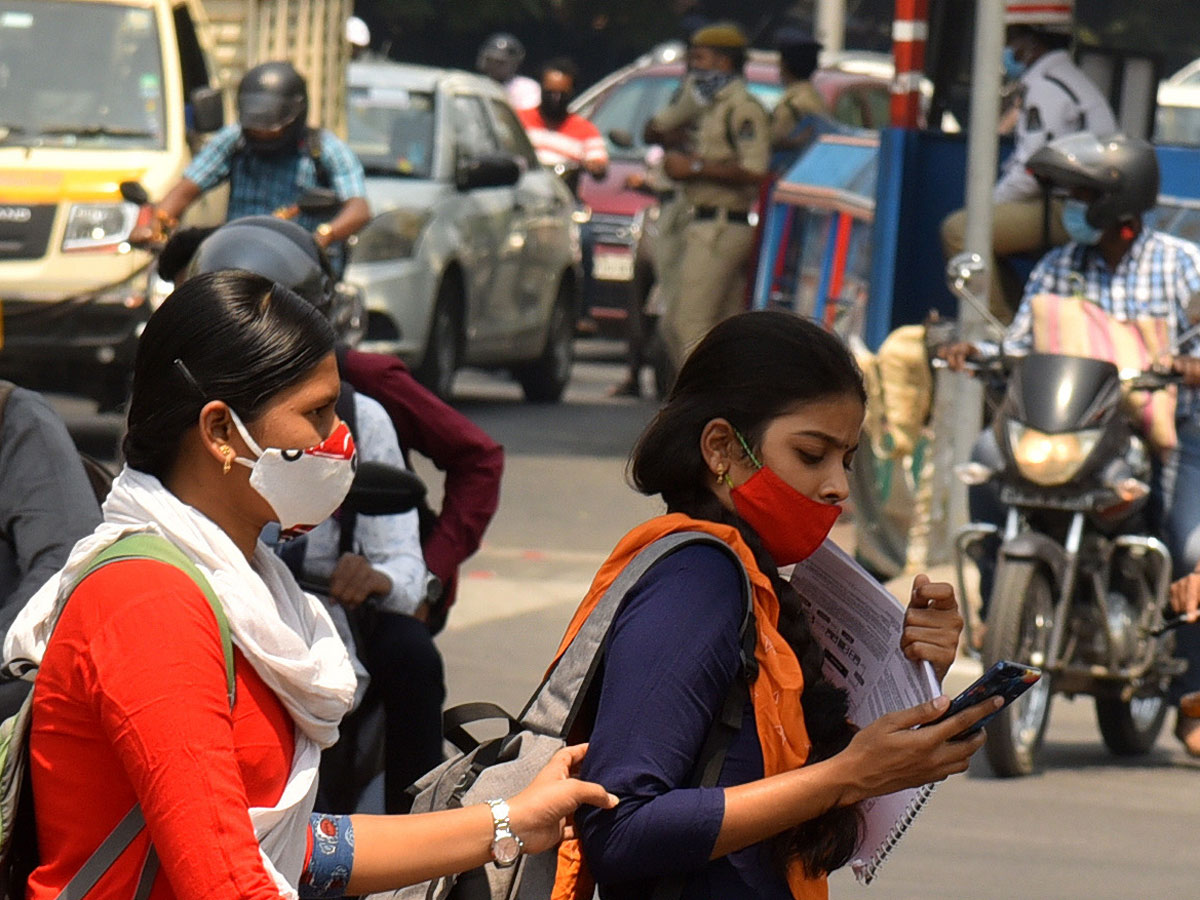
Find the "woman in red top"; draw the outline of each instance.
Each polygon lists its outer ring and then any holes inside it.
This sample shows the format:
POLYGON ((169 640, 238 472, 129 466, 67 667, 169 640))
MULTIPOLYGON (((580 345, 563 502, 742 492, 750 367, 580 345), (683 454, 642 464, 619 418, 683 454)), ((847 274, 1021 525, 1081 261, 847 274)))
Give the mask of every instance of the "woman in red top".
MULTIPOLYGON (((331 328, 310 303, 256 275, 226 271, 189 280, 151 317, 138 350, 124 451, 127 463, 105 505, 105 524, 76 547, 66 567, 33 598, 5 641, 5 657, 38 661, 30 760, 41 863, 29 879, 29 900, 54 899, 136 803, 147 826, 98 881, 88 897, 130 900, 145 876, 151 900, 323 896, 379 892, 489 862, 505 807, 483 805, 420 816, 313 817, 312 807, 319 750, 336 740, 338 722, 352 701, 354 680, 346 652, 320 605, 297 588, 282 563, 256 539, 268 521, 300 532, 327 517, 342 500, 353 472, 353 441, 334 413, 339 383, 331 328), (235 649, 236 703, 230 709, 220 631, 201 590, 186 573, 165 563, 141 559, 111 563, 73 587, 100 549, 138 530, 161 534, 187 555, 206 576, 227 615, 235 649), (146 867, 151 843, 162 868, 146 867), (54 607, 69 595, 70 600, 55 625, 54 607)), ((615 804, 602 788, 569 777, 582 757, 582 747, 561 752, 527 789, 508 800, 509 825, 528 853, 543 850, 561 838, 563 820, 581 803, 615 804)))

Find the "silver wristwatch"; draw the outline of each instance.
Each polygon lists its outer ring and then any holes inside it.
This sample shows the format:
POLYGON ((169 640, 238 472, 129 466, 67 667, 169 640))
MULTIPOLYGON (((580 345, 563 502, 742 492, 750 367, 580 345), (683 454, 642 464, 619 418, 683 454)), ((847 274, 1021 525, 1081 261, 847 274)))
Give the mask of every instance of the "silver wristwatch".
POLYGON ((510 813, 508 803, 501 798, 487 801, 492 813, 494 829, 491 851, 494 864, 500 868, 511 867, 516 863, 523 851, 523 841, 512 832, 510 822, 510 813))

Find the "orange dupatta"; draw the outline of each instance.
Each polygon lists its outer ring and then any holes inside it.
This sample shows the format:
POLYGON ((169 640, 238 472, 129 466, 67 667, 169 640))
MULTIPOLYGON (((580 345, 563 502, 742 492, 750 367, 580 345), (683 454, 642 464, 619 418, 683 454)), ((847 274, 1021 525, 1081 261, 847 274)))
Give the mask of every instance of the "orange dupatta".
MULTIPOLYGON (((801 701, 803 677, 799 662, 778 629, 779 602, 768 577, 761 572, 749 548, 735 528, 675 513, 656 517, 633 529, 621 540, 601 568, 570 624, 554 658, 556 663, 611 584, 640 551, 659 538, 682 531, 706 532, 724 541, 735 551, 748 573, 752 588, 757 637, 755 654, 760 672, 750 691, 764 764, 764 776, 768 777, 802 767, 811 747, 804 723, 801 701)), ((592 896, 593 881, 587 871, 578 839, 560 843, 557 874, 552 900, 578 900, 592 896)), ((797 865, 788 871, 788 884, 796 900, 828 900, 827 878, 807 879, 797 865)))

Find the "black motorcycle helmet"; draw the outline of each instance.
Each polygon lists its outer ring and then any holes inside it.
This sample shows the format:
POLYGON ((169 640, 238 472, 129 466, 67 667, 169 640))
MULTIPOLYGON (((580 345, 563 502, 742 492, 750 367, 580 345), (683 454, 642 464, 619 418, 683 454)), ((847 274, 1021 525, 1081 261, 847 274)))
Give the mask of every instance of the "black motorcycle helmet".
POLYGON ((247 145, 256 152, 270 154, 295 149, 304 133, 308 110, 308 94, 305 80, 291 64, 285 61, 274 61, 261 64, 249 70, 240 82, 237 93, 237 104, 239 120, 247 145), (267 140, 255 136, 255 132, 276 132, 281 130, 282 134, 267 140))
POLYGON ((331 314, 335 288, 335 281, 327 259, 309 232, 296 223, 271 216, 252 216, 238 219, 221 226, 202 242, 187 267, 187 277, 228 269, 249 271, 270 279, 292 290, 310 302, 327 317, 331 314))
POLYGON ((1062 188, 1083 188, 1096 192, 1097 198, 1088 205, 1086 219, 1093 227, 1104 230, 1122 221, 1138 218, 1156 204, 1160 185, 1159 165, 1153 147, 1146 141, 1121 134, 1098 137, 1085 131, 1051 141, 1031 156, 1027 163, 1028 170, 1040 180, 1062 188))
POLYGON ((515 76, 525 56, 525 50, 521 42, 512 33, 498 32, 488 37, 479 48, 476 64, 477 70, 501 83, 506 83, 515 76))

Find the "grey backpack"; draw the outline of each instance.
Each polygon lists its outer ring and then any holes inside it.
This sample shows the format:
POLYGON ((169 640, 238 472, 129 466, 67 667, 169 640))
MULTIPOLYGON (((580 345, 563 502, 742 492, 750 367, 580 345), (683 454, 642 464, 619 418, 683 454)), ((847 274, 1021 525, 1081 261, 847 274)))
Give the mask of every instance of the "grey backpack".
MULTIPOLYGON (((462 807, 496 798, 508 798, 528 785, 555 752, 563 747, 579 715, 601 663, 610 627, 626 594, 653 565, 683 547, 696 544, 716 545, 736 561, 743 576, 743 595, 746 610, 741 628, 743 678, 735 678, 722 710, 709 733, 693 778, 693 784, 715 785, 730 739, 740 729, 742 713, 754 674, 755 632, 749 581, 741 563, 727 543, 700 531, 668 535, 647 546, 629 563, 600 600, 564 653, 515 719, 493 703, 469 703, 446 711, 444 723, 447 737, 461 752, 424 776, 408 790, 414 795, 413 814, 462 807), (507 734, 479 743, 462 727, 481 720, 497 718, 508 723, 507 734)), ((557 869, 557 847, 536 855, 523 855, 513 867, 499 868, 490 864, 457 876, 445 877, 375 897, 380 900, 549 900, 557 869)), ((682 881, 660 887, 654 897, 680 896, 682 881)))

